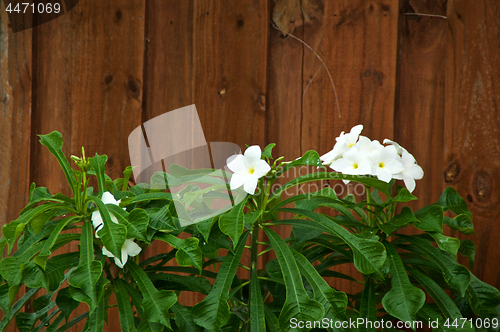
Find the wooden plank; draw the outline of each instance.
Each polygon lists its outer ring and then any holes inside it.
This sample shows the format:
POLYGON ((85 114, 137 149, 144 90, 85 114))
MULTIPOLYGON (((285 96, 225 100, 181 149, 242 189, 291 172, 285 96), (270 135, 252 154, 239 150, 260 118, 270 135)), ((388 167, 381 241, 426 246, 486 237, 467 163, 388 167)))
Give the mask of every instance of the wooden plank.
MULTIPOLYGON (((401 1, 401 10, 399 36, 398 85, 395 107, 395 134, 394 139, 409 151, 416 158, 417 162, 424 170, 424 178, 418 181, 414 193, 419 199, 408 204, 414 210, 436 202, 445 187, 442 170, 444 162, 444 115, 445 87, 445 73, 447 34, 446 3, 431 1, 413 0, 409 1, 401 1), (442 15, 440 16, 422 16, 424 15, 442 15)), ((421 233, 412 230, 410 233, 421 233)))
MULTIPOLYGON (((35 28, 35 98, 33 134, 45 134, 57 129, 61 132, 65 143, 63 149, 67 157, 71 155, 81 155, 81 146, 85 147, 86 155, 91 156, 96 153, 108 155, 106 173, 113 178, 119 177, 126 166, 130 164, 127 146, 127 139, 132 130, 141 124, 142 83, 144 48, 144 26, 145 0, 95 2, 82 0, 74 9, 60 18, 35 28)), ((69 189, 55 159, 46 148, 37 143, 34 145, 33 178, 39 186, 47 186, 52 193, 60 191, 69 194, 69 189)), ((119 324, 111 324, 107 331, 120 331, 119 324)), ((77 244, 71 244, 64 250, 71 251, 78 250, 77 244)), ((110 322, 117 321, 117 312, 112 312, 109 317, 110 322)), ((83 323, 73 328, 76 332, 82 329, 83 323)))
MULTIPOLYGON (((12 33, 3 2, 0 6, 0 104, 1 111, 0 130, 0 153, 3 157, 0 163, 0 226, 16 219, 22 208, 28 203, 30 179, 30 151, 31 137, 30 133, 31 123, 32 93, 32 30, 27 30, 16 33, 12 33)), ((16 331, 15 324, 11 324, 7 331, 16 331)), ((22 296, 22 290, 18 296, 22 296)))
MULTIPOLYGON (((352 126, 360 123, 364 125, 363 135, 379 140, 393 135, 393 109, 395 92, 398 1, 371 1, 300 2, 291 0, 278 2, 291 13, 290 8, 298 8, 302 13, 302 21, 298 20, 296 15, 288 14, 289 20, 280 20, 296 26, 293 34, 300 38, 311 47, 313 51, 291 37, 284 40, 300 49, 293 54, 304 54, 291 61, 285 58, 275 63, 269 78, 281 83, 288 79, 294 83, 277 87, 274 95, 283 96, 284 104, 277 103, 273 113, 279 124, 277 138, 280 147, 288 146, 290 150, 280 150, 280 155, 285 155, 288 160, 296 158, 307 150, 314 149, 323 154, 332 149, 336 137, 343 131, 349 131, 352 126), (341 118, 338 117, 337 101, 329 76, 314 52, 319 55, 330 71, 337 90, 340 108, 341 118)), ((338 280, 332 280, 332 285, 348 292, 358 290, 358 286, 338 280)), ((274 52, 277 39, 271 39, 271 59, 278 59, 282 54, 274 52)), ((355 273, 355 267, 343 267, 341 272, 349 274, 355 273)), ((284 50, 284 56, 291 57, 289 50, 284 50)))
POLYGON ((30 181, 29 177, 30 169, 29 160, 30 146, 31 107, 32 89, 31 85, 32 71, 31 61, 32 57, 32 34, 30 29, 17 33, 13 33, 9 26, 7 15, 2 4, 0 20, 0 102, 2 113, 0 124, 0 152, 3 157, 0 168, 0 225, 3 225, 17 218, 20 211, 27 202, 28 198, 30 181))
POLYGON ((473 214, 473 220, 477 236, 470 237, 477 244, 476 261, 473 271, 480 279, 500 288, 500 276, 497 262, 500 255, 500 248, 497 243, 500 233, 500 213, 498 207, 500 200, 500 193, 497 174, 500 170, 500 126, 498 121, 500 109, 500 55, 498 51, 500 44, 500 4, 493 0, 474 2, 458 0, 448 3, 448 26, 449 26, 446 73, 445 162, 442 168, 446 179, 466 200, 473 214))
MULTIPOLYGON (((242 1, 237 3, 220 1, 209 2, 203 1, 149 1, 147 8, 147 37, 145 89, 144 123, 164 113, 192 104, 196 106, 207 143, 221 141, 236 143, 243 148, 247 144, 265 145, 264 121, 266 116, 265 111, 267 44, 267 1, 242 1)), ((203 299, 202 295, 182 294, 179 301, 186 305, 194 305, 203 299)), ((158 244, 148 250, 148 256, 170 250, 166 244, 158 244)))

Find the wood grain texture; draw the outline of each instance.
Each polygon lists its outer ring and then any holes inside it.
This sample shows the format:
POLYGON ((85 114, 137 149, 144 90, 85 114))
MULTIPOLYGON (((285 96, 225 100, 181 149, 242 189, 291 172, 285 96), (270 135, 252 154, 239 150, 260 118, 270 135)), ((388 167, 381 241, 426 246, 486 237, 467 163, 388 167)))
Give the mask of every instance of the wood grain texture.
POLYGON ((500 248, 497 243, 500 233, 500 195, 498 174, 500 170, 500 115, 500 55, 498 51, 500 47, 500 4, 496 1, 471 2, 459 0, 449 2, 447 11, 449 30, 448 55, 446 77, 445 159, 442 171, 449 182, 466 200, 473 214, 473 220, 477 236, 471 237, 477 244, 476 261, 473 272, 482 280, 500 288, 500 278, 498 260, 500 256, 500 248))
MULTIPOLYGON (((28 201, 30 180, 30 140, 32 97, 32 30, 27 30, 15 33, 10 29, 6 11, 2 1, 0 5, 0 112, 0 153, 2 157, 0 163, 0 227, 17 218, 19 213, 28 201)), ((6 331, 11 332, 16 331, 15 324, 12 323, 6 331)), ((22 296, 23 291, 18 292, 18 297, 22 296)))
MULTIPOLYGON (((444 148, 445 95, 447 31, 448 23, 446 18, 423 16, 418 14, 446 15, 446 2, 435 1, 405 0, 401 2, 400 13, 397 92, 395 106, 395 132, 394 139, 409 151, 416 158, 417 162, 424 170, 424 178, 417 181, 417 186, 413 194, 420 199, 408 204, 414 210, 436 202, 439 198, 446 185, 442 171, 444 163, 444 148)), ((413 233, 422 233, 412 230, 413 233)))
POLYGON ((30 128, 31 124, 32 68, 31 64, 32 56, 32 35, 31 30, 15 33, 10 29, 8 19, 2 3, 0 21, 0 105, 1 109, 0 132, 0 154, 5 157, 1 158, 0 175, 0 225, 3 225, 17 218, 19 212, 27 202, 28 198, 30 180, 29 176, 30 170, 30 128))
MULTIPOLYGON (((358 124, 364 124, 362 135, 382 141, 385 137, 392 138, 394 129, 394 104, 396 81, 396 58, 399 2, 395 1, 301 1, 305 19, 303 39, 324 61, 331 73, 337 92, 341 118, 339 118, 336 97, 328 74, 315 54, 308 48, 304 47, 302 83, 302 91, 307 90, 303 97, 301 128, 301 146, 302 152, 313 149, 323 154, 331 150, 340 131, 349 132, 350 128, 358 124)), ((332 279, 328 279, 332 286, 354 294, 362 289, 360 285, 340 279, 332 279)), ((348 190, 340 183, 330 183, 341 197, 349 190, 361 199, 359 195, 364 192, 364 186, 352 184, 348 190)), ((361 277, 352 264, 335 270, 352 276, 361 277)))
MULTIPOLYGON (((112 1, 108 2, 81 1, 72 11, 58 19, 34 28, 36 53, 35 66, 35 98, 33 134, 46 134, 54 130, 62 132, 64 142, 63 151, 68 158, 72 154, 80 156, 83 145, 87 156, 92 156, 97 152, 109 156, 105 173, 114 178, 119 177, 126 166, 130 164, 127 146, 128 134, 141 123, 142 83, 144 47, 144 22, 145 6, 143 0, 134 0, 125 2, 112 1)), ((51 193, 62 192, 68 194, 69 190, 64 177, 55 159, 46 148, 37 143, 34 145, 33 178, 38 186, 46 186, 51 193)), ((66 251, 77 251, 78 247, 76 243, 65 247, 66 251)), ((117 320, 117 310, 110 310, 110 321, 117 320)), ((107 331, 120 331, 119 324, 111 324, 107 331)), ((82 324, 73 329, 81 331, 82 324)))

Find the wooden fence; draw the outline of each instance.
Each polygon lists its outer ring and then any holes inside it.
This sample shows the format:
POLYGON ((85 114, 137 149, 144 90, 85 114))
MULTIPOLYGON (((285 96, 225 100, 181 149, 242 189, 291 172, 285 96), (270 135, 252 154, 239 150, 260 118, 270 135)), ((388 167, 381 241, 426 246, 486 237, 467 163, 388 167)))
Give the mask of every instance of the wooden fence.
MULTIPOLYGON (((51 192, 68 192, 63 173, 59 171, 56 161, 39 142, 36 135, 57 130, 63 134, 65 155, 79 154, 82 145, 89 154, 108 154, 107 174, 116 178, 129 163, 127 137, 134 128, 163 113, 192 104, 197 107, 207 142, 228 141, 241 145, 278 143, 273 155, 293 159, 312 148, 324 154, 331 149, 338 133, 360 123, 364 124, 364 134, 373 139, 391 138, 402 144, 415 156, 426 175, 417 183, 415 208, 435 202, 446 186, 453 186, 467 201, 473 213, 477 235, 470 236, 477 244, 475 273, 484 281, 500 287, 500 234, 500 16, 500 1, 493 0, 220 0, 81 0, 73 10, 57 19, 32 29, 14 33, 10 29, 2 2, 0 28, 0 224, 13 220, 25 204, 30 182, 48 187, 51 192), (327 71, 322 66, 322 60, 330 71, 337 90, 339 109, 327 71)), ((332 280, 332 285, 349 292, 352 285, 332 280)), ((287 236, 290 229, 282 229, 282 235, 287 236)), ((110 326, 109 331, 119 331, 119 327, 110 326)))

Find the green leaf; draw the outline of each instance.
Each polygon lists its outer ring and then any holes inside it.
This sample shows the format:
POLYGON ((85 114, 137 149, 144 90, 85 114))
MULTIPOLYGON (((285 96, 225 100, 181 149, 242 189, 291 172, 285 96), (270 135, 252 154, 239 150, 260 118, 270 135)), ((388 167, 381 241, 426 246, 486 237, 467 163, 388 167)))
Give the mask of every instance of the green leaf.
POLYGON ((458 308, 453 301, 448 295, 434 280, 423 273, 411 267, 407 267, 408 272, 410 272, 411 276, 421 285, 434 300, 446 318, 453 320, 457 318, 459 320, 463 317, 458 308))
POLYGON ((55 156, 59 163, 73 192, 76 196, 76 181, 74 177, 73 169, 71 168, 69 163, 62 151, 63 143, 61 133, 54 131, 49 134, 45 135, 39 135, 40 139, 40 143, 48 148, 51 153, 55 156))
POLYGON ((444 217, 443 214, 443 210, 440 206, 434 205, 429 205, 415 212, 415 216, 421 223, 414 223, 414 226, 419 229, 426 231, 431 232, 443 233, 443 221, 444 217))
POLYGON ((272 158, 272 150, 276 145, 275 143, 271 143, 267 145, 262 153, 262 157, 268 158, 272 158))
POLYGON ((386 258, 386 254, 385 247, 378 241, 378 237, 374 236, 367 238, 359 237, 351 233, 344 228, 328 218, 318 213, 300 209, 283 208, 282 211, 302 215, 317 222, 326 232, 337 236, 340 238, 353 250, 355 267, 363 274, 370 274, 374 272, 381 273, 380 269, 383 265, 386 258))
POLYGON ((97 304, 96 291, 96 283, 99 279, 102 273, 102 265, 100 261, 94 260, 93 243, 93 234, 91 222, 85 222, 83 226, 80 241, 80 260, 78 266, 69 274, 68 281, 71 286, 79 289, 90 299, 90 303, 88 303, 90 310, 92 312, 97 304))
POLYGON ((242 233, 244 229, 244 215, 243 210, 245 206, 248 196, 235 206, 227 213, 223 215, 219 218, 219 227, 222 232, 227 235, 232 239, 234 244, 237 244, 242 233))
POLYGON ((127 229, 125 225, 116 224, 112 221, 107 207, 99 198, 90 196, 90 198, 96 205, 102 218, 103 222, 103 226, 98 233, 105 247, 116 257, 121 257, 121 251, 126 239, 127 229))
POLYGON ((310 151, 305 152, 303 156, 286 164, 280 169, 278 171, 276 174, 277 178, 278 177, 284 174, 289 170, 296 167, 303 166, 312 166, 321 167, 323 166, 321 161, 317 152, 313 150, 308 150, 310 151))
POLYGON ((458 252, 469 260, 469 268, 472 270, 475 260, 476 245, 473 241, 466 239, 462 240, 461 241, 460 246, 458 252))
POLYGON ((4 316, 0 322, 0 331, 4 331, 7 327, 10 322, 26 304, 35 294, 41 288, 33 288, 26 291, 26 292, 16 303, 11 306, 9 314, 4 316))
POLYGON ((102 197, 102 194, 106 191, 105 170, 105 165, 108 158, 105 154, 100 156, 96 153, 97 154, 93 157, 89 158, 88 159, 90 165, 94 171, 97 178, 99 191, 99 197, 102 197))
POLYGON ((122 189, 120 190, 125 191, 127 191, 128 185, 129 180, 133 172, 133 169, 137 166, 131 167, 133 166, 127 166, 123 172, 124 177, 122 189))
POLYGON ((66 322, 69 318, 72 312, 79 306, 79 302, 76 301, 71 297, 68 286, 58 291, 56 299, 56 303, 66 320, 66 322))
POLYGON ((197 268, 201 274, 202 266, 202 254, 201 250, 198 245, 199 241, 197 238, 193 237, 186 239, 181 239, 174 236, 170 234, 160 233, 155 234, 155 238, 166 242, 176 249, 177 249, 176 256, 177 263, 182 266, 193 266, 197 268))
POLYGON ((334 322, 342 322, 347 320, 346 315, 346 309, 348 301, 347 296, 345 293, 338 291, 328 285, 328 284, 321 276, 314 267, 303 255, 296 251, 292 250, 295 260, 302 275, 304 276, 311 286, 314 293, 314 299, 320 303, 323 307, 325 312, 324 317, 334 322))
POLYGON ((230 309, 227 302, 230 288, 236 273, 237 268, 242 256, 243 251, 249 232, 247 231, 242 236, 234 252, 229 252, 220 267, 212 290, 207 297, 193 307, 192 312, 192 316, 195 323, 211 331, 216 331, 228 322, 230 314, 230 309))
POLYGON ((261 291, 258 279, 256 270, 252 268, 251 275, 251 279, 250 312, 250 322, 251 332, 266 332, 265 318, 264 311, 264 305, 261 291))
POLYGON ((283 332, 283 330, 279 325, 278 319, 274 313, 270 310, 268 306, 264 305, 265 313, 266 324, 268 328, 268 331, 279 332, 283 332))
POLYGON ((457 253, 460 246, 460 240, 453 237, 449 237, 439 233, 432 232, 428 232, 428 234, 432 236, 438 245, 439 248, 444 251, 450 253, 448 254, 452 255, 455 260, 457 259, 457 253))
POLYGON ((480 280, 475 276, 471 273, 471 279, 469 287, 467 289, 467 293, 470 303, 472 310, 478 315, 483 318, 489 315, 500 303, 500 291, 496 288, 480 280))
POLYGON ((465 214, 472 216, 470 211, 465 201, 458 193, 455 189, 451 187, 447 187, 442 194, 440 198, 436 204, 437 205, 441 206, 444 211, 450 210, 454 212, 456 215, 465 214))
POLYGON ((454 230, 456 230, 466 235, 475 234, 472 221, 471 216, 467 214, 462 214, 458 215, 454 218, 444 217, 444 223, 454 230))
POLYGON ((135 209, 128 213, 121 208, 112 204, 107 205, 107 207, 110 212, 116 217, 120 224, 125 225, 127 230, 127 234, 126 238, 132 238, 142 240, 140 241, 148 242, 146 238, 147 228, 149 221, 149 217, 146 211, 142 209, 135 209))
MULTIPOLYGON (((364 318, 368 321, 373 322, 377 321, 377 301, 375 291, 375 287, 373 279, 369 277, 366 281, 364 289, 362 294, 360 308, 360 317, 364 318)), ((377 328, 364 326, 365 329, 362 328, 362 331, 369 332, 375 332, 377 328)), ((388 258, 389 260, 390 255, 389 253, 388 258)))
POLYGON ((67 225, 79 217, 77 216, 71 216, 60 220, 54 229, 50 234, 49 238, 46 240, 44 245, 40 254, 34 258, 36 264, 45 269, 46 265, 47 259, 52 252, 51 251, 52 247, 55 243, 61 232, 67 225))
POLYGON ((402 203, 414 200, 415 200, 419 199, 413 195, 404 187, 402 187, 394 198, 392 198, 392 201, 395 202, 400 202, 402 203))
POLYGON ((128 294, 123 281, 119 278, 114 280, 115 293, 117 301, 120 323, 121 331, 125 332, 136 331, 134 323, 134 316, 132 308, 128 294))
POLYGON ((165 290, 158 291, 142 269, 132 261, 129 261, 127 266, 129 269, 143 296, 143 300, 141 305, 143 309, 142 318, 146 321, 152 323, 158 323, 170 328, 169 308, 177 301, 177 297, 174 292, 165 290))
POLYGON ((412 285, 409 280, 407 273, 396 249, 390 244, 390 243, 385 242, 387 253, 387 258, 390 263, 391 286, 391 290, 386 293, 382 300, 382 305, 388 313, 404 322, 413 321, 415 320, 416 313, 421 309, 425 302, 425 293, 420 289, 412 285))
POLYGON ((423 253, 423 255, 435 263, 441 268, 444 277, 446 281, 450 286, 459 291, 462 296, 465 296, 465 293, 469 285, 471 278, 471 273, 463 266, 458 263, 446 253, 434 247, 427 241, 418 237, 413 236, 399 235, 398 236, 410 242, 419 250, 423 253))
POLYGON ((171 307, 171 311, 175 314, 174 318, 176 324, 180 331, 185 332, 200 332, 201 328, 195 324, 192 318, 191 310, 183 306, 178 303, 176 303, 171 307))
POLYGON ((310 299, 304 287, 302 280, 295 258, 283 239, 273 231, 265 227, 264 230, 269 239, 274 250, 283 273, 283 277, 285 282, 287 295, 285 303, 278 319, 279 323, 282 328, 289 327, 291 319, 296 319, 299 321, 318 321, 322 319, 324 314, 324 309, 322 304, 315 300, 310 299))
POLYGON ((394 216, 388 223, 378 225, 381 230, 389 236, 391 234, 395 231, 406 226, 410 224, 415 224, 415 225, 421 222, 415 217, 411 208, 405 206, 398 215, 394 216))
POLYGON ((160 288, 175 290, 185 290, 195 292, 200 292, 205 295, 210 293, 212 286, 206 277, 199 277, 185 276, 168 273, 155 273, 150 275, 150 280, 161 280, 165 281, 165 286, 160 288))

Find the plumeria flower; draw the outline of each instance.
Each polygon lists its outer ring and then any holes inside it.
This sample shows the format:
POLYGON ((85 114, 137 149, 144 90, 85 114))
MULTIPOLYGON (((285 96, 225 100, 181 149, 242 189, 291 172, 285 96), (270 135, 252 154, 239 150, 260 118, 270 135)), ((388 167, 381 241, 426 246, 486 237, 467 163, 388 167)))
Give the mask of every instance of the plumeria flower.
POLYGON ((368 155, 368 156, 375 151, 380 150, 381 150, 385 147, 377 140, 371 140, 367 137, 363 136, 359 136, 358 143, 357 141, 356 146, 360 151, 362 153, 364 153, 368 155))
MULTIPOLYGON (((91 218, 93 226, 95 230, 95 234, 96 238, 100 238, 97 234, 102 228, 104 224, 103 221, 102 217, 99 211, 97 210, 92 213, 92 214, 91 218)), ((113 195, 109 192, 104 192, 101 199, 104 204, 112 204, 118 206, 120 202, 120 200, 116 201, 113 195)), ((111 215, 110 213, 111 219, 114 223, 118 224, 118 220, 116 218, 112 213, 111 215)))
POLYGON ((127 263, 129 255, 131 257, 137 256, 141 251, 141 247, 134 242, 134 239, 126 239, 124 244, 122 248, 121 249, 121 259, 120 259, 115 256, 105 247, 102 248, 102 252, 105 256, 109 257, 114 258, 114 260, 115 264, 121 268, 127 263))
POLYGON ((254 145, 247 148, 243 155, 239 154, 235 156, 232 156, 227 159, 227 166, 234 173, 231 178, 230 183, 230 189, 234 190, 242 186, 245 192, 252 195, 254 194, 258 184, 258 180, 269 172, 271 168, 267 162, 261 159, 261 149, 258 145, 254 145))
POLYGON ((355 146, 359 136, 363 128, 363 125, 357 125, 351 129, 350 133, 346 134, 345 135, 343 131, 336 139, 336 143, 334 147, 331 151, 320 157, 320 159, 324 165, 328 165, 338 159, 342 157, 343 154, 351 148, 355 146))
POLYGON ((393 146, 396 150, 397 153, 400 157, 402 154, 403 150, 407 150, 402 147, 396 142, 388 139, 384 139, 383 143, 385 144, 389 144, 393 146))
POLYGON ((421 167, 417 165, 414 157, 405 149, 403 149, 401 158, 402 164, 404 168, 402 172, 394 175, 394 179, 400 179, 404 180, 405 185, 409 192, 413 192, 416 186, 415 180, 418 180, 423 178, 424 173, 421 167))
POLYGON ((387 146, 379 150, 376 150, 371 153, 369 158, 371 161, 371 174, 377 176, 378 179, 383 181, 389 183, 395 173, 396 175, 404 170, 403 165, 395 149, 391 146, 387 146))
POLYGON ((361 153, 358 149, 354 147, 345 152, 342 157, 332 162, 330 166, 334 171, 350 175, 362 175, 371 174, 371 170, 370 161, 365 154, 361 153))

